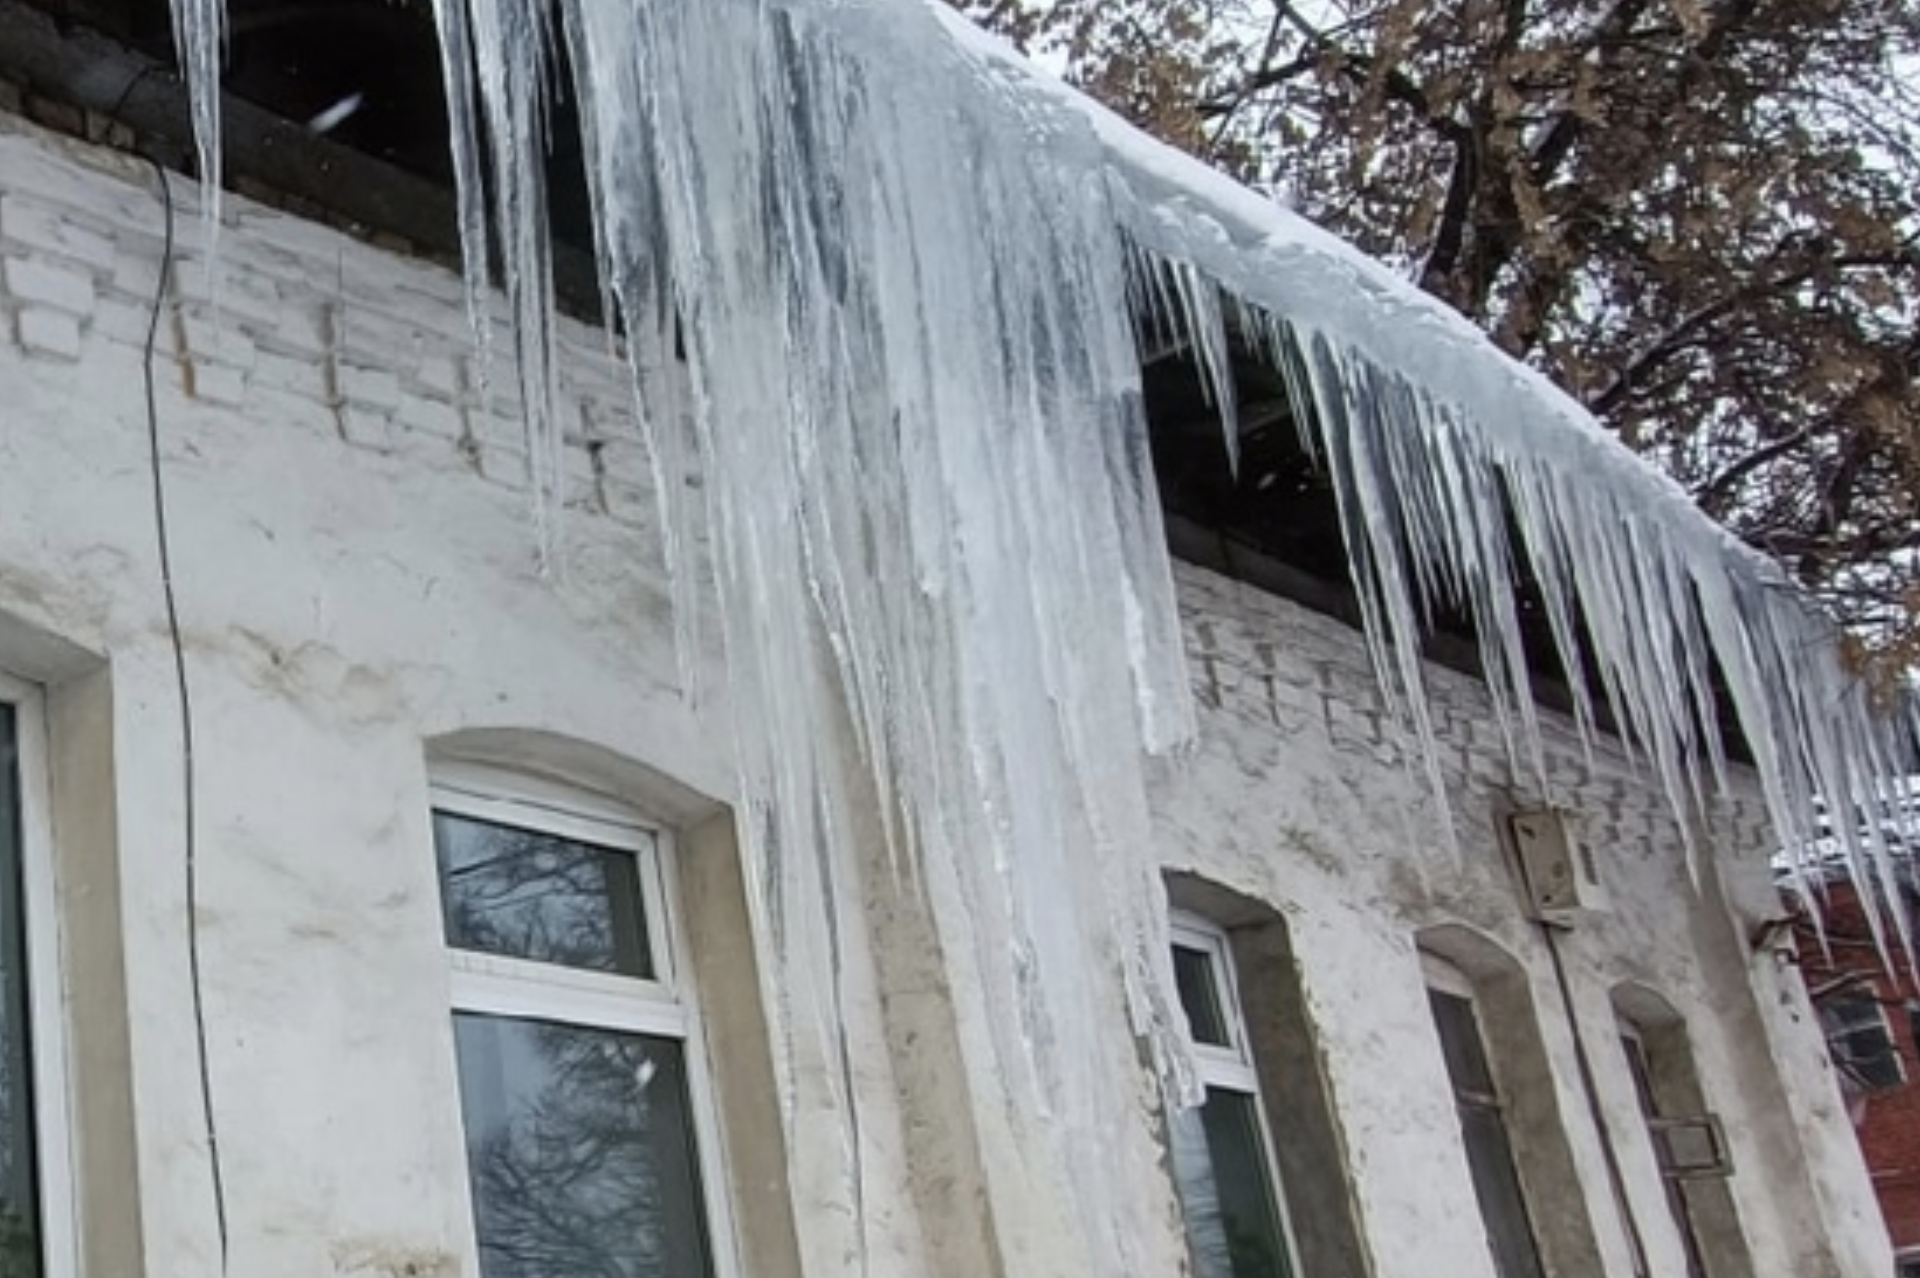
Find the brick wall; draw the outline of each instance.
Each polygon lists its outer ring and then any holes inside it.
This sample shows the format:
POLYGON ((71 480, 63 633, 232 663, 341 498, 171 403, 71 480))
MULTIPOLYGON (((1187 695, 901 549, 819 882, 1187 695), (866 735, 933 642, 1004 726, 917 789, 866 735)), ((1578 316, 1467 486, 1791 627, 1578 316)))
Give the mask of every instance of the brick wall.
MULTIPOLYGON (((1916 1043, 1909 1007, 1920 1007, 1920 989, 1907 962, 1883 963, 1858 893, 1850 881, 1828 883, 1818 924, 1809 910, 1799 909, 1795 928, 1801 974, 1818 1001, 1843 994, 1870 995, 1881 1002, 1906 1081, 1884 1090, 1869 1090, 1855 1097, 1856 1131, 1896 1252, 1920 1251, 1920 1043, 1916 1043)), ((1889 936, 1889 943, 1898 950, 1898 937, 1889 936)))
MULTIPOLYGON (((170 182, 176 232, 170 286, 157 329, 157 367, 168 389, 195 401, 334 437, 355 449, 431 465, 457 464, 496 484, 524 488, 526 468, 508 326, 496 315, 488 368, 477 359, 459 279, 440 268, 350 246, 336 233, 248 203, 228 202, 217 276, 207 270, 195 185, 174 175, 170 182)), ((121 182, 81 184, 35 152, 20 146, 17 163, 39 171, 12 173, 0 205, 0 314, 7 338, 34 359, 87 363, 114 347, 140 352, 147 339, 166 218, 157 177, 142 160, 100 152, 86 153, 121 182)), ((601 332, 566 321, 560 327, 568 506, 640 528, 651 521, 650 476, 638 433, 610 425, 632 419, 629 384, 601 332)), ((0 132, 29 127, 4 119, 0 132)))

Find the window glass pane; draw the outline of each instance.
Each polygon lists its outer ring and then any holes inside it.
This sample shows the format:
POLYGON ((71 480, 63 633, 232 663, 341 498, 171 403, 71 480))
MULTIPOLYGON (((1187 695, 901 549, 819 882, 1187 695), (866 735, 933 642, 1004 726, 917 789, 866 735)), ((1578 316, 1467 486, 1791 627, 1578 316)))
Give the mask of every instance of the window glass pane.
POLYGON ((640 1035, 528 1020, 455 1014, 456 1045, 483 1278, 706 1278, 712 1271, 688 1102, 682 1043, 640 1035))
POLYGON ((1202 950, 1176 945, 1172 951, 1178 992, 1195 1043, 1229 1047, 1230 1039, 1218 993, 1218 986, 1212 955, 1202 950))
POLYGON ((1455 1090, 1490 1098, 1495 1091, 1476 1020, 1472 1002, 1468 998, 1429 988, 1430 1000, 1449 1076, 1455 1090))
POLYGON ((1620 1039, 1644 1117, 1655 1118, 1659 1116, 1658 1107, 1653 1094, 1650 1069, 1642 1042, 1635 1034, 1623 1034, 1620 1039))
MULTIPOLYGON (((1703 1278, 1705 1271, 1698 1240, 1692 1225, 1692 1217, 1681 1184, 1664 1173, 1669 1164, 1669 1152, 1661 1149, 1663 1143, 1662 1128, 1651 1126, 1648 1133, 1656 1146, 1656 1159, 1662 1166, 1662 1181, 1669 1208, 1685 1252, 1688 1278, 1703 1278)), ((1645 1044, 1638 1032, 1623 1032, 1620 1040, 1633 1079, 1643 1115, 1652 1124, 1660 1119, 1660 1105, 1654 1089, 1651 1065, 1645 1044)))
POLYGON ((1542 1278, 1542 1270, 1527 1209, 1471 998, 1429 987, 1430 1003, 1457 1104, 1471 1177, 1499 1278, 1542 1278))
POLYGON ((17 760, 13 708, 0 704, 0 1274, 7 1278, 35 1278, 42 1273, 39 1233, 37 1185, 24 935, 25 917, 20 849, 17 760))
POLYGON ((1873 1025, 1849 1032, 1839 1039, 1844 1060, 1856 1070, 1860 1078, 1867 1086, 1881 1088, 1896 1086, 1903 1081, 1903 1073, 1894 1042, 1888 1030, 1883 1025, 1873 1025))
POLYGON ((1848 996, 1822 1001, 1819 1011, 1834 1058, 1854 1083, 1865 1088, 1884 1088, 1896 1086, 1905 1079, 1897 1048, 1881 1003, 1873 996, 1848 996))
POLYGON ((1878 1027, 1883 1021, 1882 1007, 1877 998, 1864 995, 1848 995, 1824 999, 1819 1006, 1820 1017, 1830 1034, 1840 1034, 1867 1027, 1878 1027))
POLYGON ((1174 1172, 1186 1222, 1196 1278, 1286 1278, 1291 1269, 1253 1096, 1221 1089, 1208 1089, 1204 1106, 1175 1116, 1172 1133, 1174 1172))
POLYGON ((1542 1278, 1542 1269, 1535 1245, 1529 1217, 1516 1173, 1503 1117, 1497 1109, 1464 1103, 1459 1106, 1464 1140, 1474 1186, 1499 1278, 1542 1278))
POLYGON ((636 857, 629 851, 603 848, 546 832, 508 827, 464 815, 435 811, 434 825, 448 943, 458 948, 644 978, 655 976, 643 915, 636 857))

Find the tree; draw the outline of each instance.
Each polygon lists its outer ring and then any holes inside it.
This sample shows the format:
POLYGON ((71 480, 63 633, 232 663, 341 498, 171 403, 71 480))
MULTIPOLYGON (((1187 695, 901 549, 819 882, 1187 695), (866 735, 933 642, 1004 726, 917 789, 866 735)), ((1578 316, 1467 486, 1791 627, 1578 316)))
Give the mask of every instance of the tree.
POLYGON ((1685 486, 1702 508, 1778 560, 1893 664, 1920 659, 1920 167, 1920 4, 1907 0, 954 0, 981 21, 1063 62, 1067 76, 1140 125, 1283 200, 1392 265, 1483 327, 1501 347, 1541 368, 1685 486))

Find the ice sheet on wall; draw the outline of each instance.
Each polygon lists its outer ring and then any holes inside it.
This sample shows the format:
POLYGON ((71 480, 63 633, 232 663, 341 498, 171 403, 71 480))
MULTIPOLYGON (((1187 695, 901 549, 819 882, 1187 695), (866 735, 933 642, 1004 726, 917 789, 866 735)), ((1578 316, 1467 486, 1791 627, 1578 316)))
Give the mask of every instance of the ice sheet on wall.
MULTIPOLYGON (((1431 741, 1418 646, 1423 612, 1442 600, 1469 611, 1518 763, 1540 757, 1512 583, 1521 567, 1536 581, 1569 670, 1589 661, 1687 828, 1721 777, 1711 678, 1723 680, 1751 745, 1784 846, 1808 841, 1817 796, 1866 796, 1903 767, 1900 734, 1834 660, 1830 632, 1772 567, 1730 539, 1543 380, 1503 358, 1460 318, 1311 226, 1135 133, 920 0, 437 0, 474 313, 486 310, 489 229, 500 245, 536 488, 558 510, 550 267, 541 183, 542 85, 566 73, 581 111, 603 286, 624 333, 680 591, 695 590, 694 546, 708 545, 730 678, 769 996, 789 1054, 845 1058, 843 918, 859 910, 852 840, 877 807, 897 873, 967 904, 940 939, 999 1009, 991 1057, 1079 1201, 1082 1242, 1105 1274, 1135 1272, 1112 1134, 1138 1102, 1138 1063, 1098 1049, 1116 970, 1147 1057, 1176 1094, 1186 1087, 1166 992, 1164 922, 1141 773, 1143 754, 1177 748, 1193 730, 1171 578, 1150 471, 1133 315, 1151 309, 1198 353, 1233 434, 1227 336, 1236 332, 1287 373, 1335 487, 1381 685, 1417 741, 1431 741), (657 401, 682 350, 692 375, 693 412, 657 401)), ((216 148, 209 35, 219 0, 176 0, 204 145, 216 148)), ((700 610, 682 603, 682 642, 700 610)))

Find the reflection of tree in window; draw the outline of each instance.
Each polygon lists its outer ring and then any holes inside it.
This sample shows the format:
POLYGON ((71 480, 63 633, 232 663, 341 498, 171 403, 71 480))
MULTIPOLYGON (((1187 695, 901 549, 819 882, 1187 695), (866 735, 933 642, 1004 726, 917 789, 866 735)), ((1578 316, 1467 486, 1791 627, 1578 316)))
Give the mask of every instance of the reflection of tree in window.
POLYGON ((654 944, 668 937, 659 880, 656 838, 638 825, 522 800, 504 780, 500 795, 437 789, 433 823, 454 985, 454 1034, 481 1278, 711 1278, 712 1256, 686 1068, 689 1013, 671 982, 672 963, 655 961, 654 944))
POLYGON ((1203 1105, 1176 1116, 1172 1126, 1173 1156, 1196 1272, 1201 1278, 1286 1278, 1289 1273, 1272 1204, 1273 1187, 1264 1159, 1263 1141, 1252 1096, 1209 1088, 1203 1105))
POLYGON ((1174 926, 1173 967, 1195 1059, 1204 1087, 1204 1104, 1170 1118, 1171 1167, 1185 1220, 1194 1272, 1200 1278, 1288 1278, 1292 1272, 1288 1243, 1248 1039, 1237 1000, 1225 934, 1203 920, 1184 918, 1174 926))
POLYGON ((455 1022, 484 1278, 692 1278, 710 1271, 692 1146, 681 1045, 668 1040, 576 1026, 460 1014, 455 1022))
POLYGON ((459 948, 645 978, 653 976, 633 855, 620 850, 598 847, 545 832, 518 829, 446 812, 434 813, 435 833, 441 864, 444 910, 448 942, 459 948))

